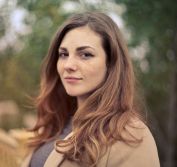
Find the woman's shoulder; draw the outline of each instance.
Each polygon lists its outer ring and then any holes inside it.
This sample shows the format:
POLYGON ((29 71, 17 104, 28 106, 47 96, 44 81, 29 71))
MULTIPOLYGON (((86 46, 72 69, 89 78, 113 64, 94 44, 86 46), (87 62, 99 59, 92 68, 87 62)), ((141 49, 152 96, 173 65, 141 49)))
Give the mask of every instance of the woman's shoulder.
POLYGON ((152 134, 149 129, 147 125, 144 122, 137 118, 136 119, 134 118, 130 120, 125 127, 124 132, 123 130, 123 135, 125 135, 125 139, 127 136, 128 138, 131 137, 129 138, 133 137, 139 140, 144 140, 142 139, 148 137, 153 138, 152 134))
POLYGON ((155 141, 147 125, 140 120, 136 119, 132 119, 130 123, 126 125, 125 130, 123 133, 123 135, 128 142, 118 141, 115 142, 111 147, 108 160, 108 167, 117 167, 115 166, 124 167, 141 167, 139 166, 147 167, 151 166, 152 167, 160 167, 157 149, 155 141), (137 141, 138 142, 133 142, 133 141, 137 141))

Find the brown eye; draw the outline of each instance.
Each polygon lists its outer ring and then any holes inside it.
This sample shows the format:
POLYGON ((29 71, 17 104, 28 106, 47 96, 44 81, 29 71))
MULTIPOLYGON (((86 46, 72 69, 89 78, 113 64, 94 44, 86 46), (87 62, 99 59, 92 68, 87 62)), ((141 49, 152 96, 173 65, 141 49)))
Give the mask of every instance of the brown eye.
POLYGON ((68 53, 63 52, 59 52, 58 56, 59 54, 59 58, 66 58, 68 55, 68 53))
POLYGON ((80 55, 82 59, 89 59, 93 57, 94 57, 94 55, 90 53, 84 52, 86 53, 81 53, 80 55))

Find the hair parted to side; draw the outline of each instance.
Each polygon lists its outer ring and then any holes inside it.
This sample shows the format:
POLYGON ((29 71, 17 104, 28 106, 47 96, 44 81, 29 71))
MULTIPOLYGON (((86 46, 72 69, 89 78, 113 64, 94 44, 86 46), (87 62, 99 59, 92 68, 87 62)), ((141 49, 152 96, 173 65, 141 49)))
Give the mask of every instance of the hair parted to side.
POLYGON ((56 150, 64 154, 67 159, 73 160, 85 166, 96 166, 100 158, 106 151, 109 145, 113 144, 115 141, 120 140, 126 143, 132 142, 138 142, 135 136, 129 139, 124 137, 122 133, 125 129, 125 127, 133 117, 140 117, 139 111, 134 99, 136 92, 134 92, 135 86, 135 79, 132 65, 126 44, 123 40, 118 27, 112 19, 105 14, 97 12, 84 12, 86 13, 76 14, 71 17, 60 27, 55 36, 49 49, 48 54, 44 61, 42 68, 41 81, 41 89, 39 95, 36 100, 36 104, 38 113, 38 119, 36 125, 32 130, 36 133, 36 135, 31 142, 31 146, 37 147, 53 137, 60 134, 70 118, 73 115, 72 127, 73 133, 71 137, 64 141, 59 139, 56 143, 56 150), (62 84, 58 73, 57 72, 58 49, 65 35, 71 30, 83 26, 87 26, 96 33, 99 34, 102 40, 102 44, 107 56, 107 76, 105 81, 96 91, 91 94, 81 108, 77 109, 76 97, 72 97, 68 96, 62 84), (60 148, 70 146, 64 151, 60 150, 60 148))

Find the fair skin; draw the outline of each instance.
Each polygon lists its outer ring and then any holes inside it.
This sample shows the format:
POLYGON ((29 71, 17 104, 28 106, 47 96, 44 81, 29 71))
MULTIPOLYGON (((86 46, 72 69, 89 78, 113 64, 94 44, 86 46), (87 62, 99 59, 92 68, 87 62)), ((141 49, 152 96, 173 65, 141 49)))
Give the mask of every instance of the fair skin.
POLYGON ((68 95, 77 97, 78 105, 80 106, 91 93, 98 88, 100 84, 104 81, 106 74, 107 69, 106 64, 106 54, 102 46, 101 37, 87 26, 76 28, 68 32, 63 39, 59 48, 59 58, 57 64, 57 69, 61 79, 63 85, 68 95))

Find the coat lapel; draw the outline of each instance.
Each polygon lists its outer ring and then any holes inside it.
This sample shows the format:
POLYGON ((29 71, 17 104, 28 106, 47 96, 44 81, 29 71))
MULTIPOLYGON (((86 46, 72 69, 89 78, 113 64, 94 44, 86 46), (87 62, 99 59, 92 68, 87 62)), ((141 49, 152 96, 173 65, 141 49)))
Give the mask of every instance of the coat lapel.
POLYGON ((21 167, 29 167, 30 162, 33 154, 33 150, 25 159, 21 165, 21 167))
MULTIPOLYGON (((60 153, 56 152, 56 151, 54 148, 53 150, 48 157, 44 165, 44 167, 52 167, 50 166, 55 167, 57 167, 62 161, 64 157, 64 155, 60 153)), ((68 134, 64 139, 65 140, 69 138, 73 133, 72 132, 68 134)))
POLYGON ((60 164, 64 157, 63 156, 63 155, 55 151, 55 149, 54 149, 49 156, 46 161, 44 165, 44 167, 52 167, 50 166, 55 167, 59 166, 57 165, 60 164))

